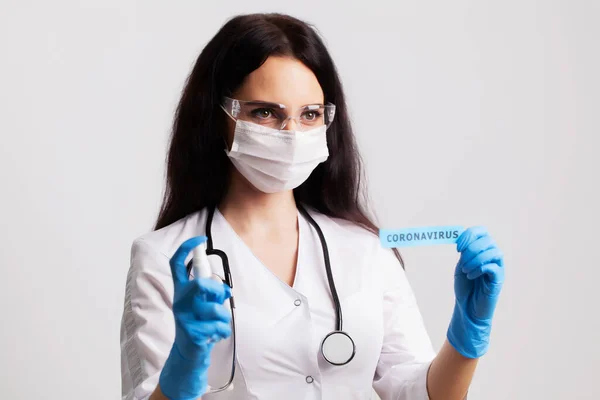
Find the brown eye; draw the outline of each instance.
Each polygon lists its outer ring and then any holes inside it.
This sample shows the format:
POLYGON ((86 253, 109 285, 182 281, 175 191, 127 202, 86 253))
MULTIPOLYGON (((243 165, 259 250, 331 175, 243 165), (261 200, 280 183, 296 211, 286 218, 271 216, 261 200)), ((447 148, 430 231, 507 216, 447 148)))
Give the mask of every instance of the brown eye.
POLYGON ((314 122, 318 120, 321 116, 321 113, 317 111, 306 111, 303 115, 303 119, 308 122, 314 122))
POLYGON ((264 109, 257 109, 252 112, 253 116, 259 119, 267 119, 271 117, 273 113, 272 112, 270 109, 262 108, 264 109))

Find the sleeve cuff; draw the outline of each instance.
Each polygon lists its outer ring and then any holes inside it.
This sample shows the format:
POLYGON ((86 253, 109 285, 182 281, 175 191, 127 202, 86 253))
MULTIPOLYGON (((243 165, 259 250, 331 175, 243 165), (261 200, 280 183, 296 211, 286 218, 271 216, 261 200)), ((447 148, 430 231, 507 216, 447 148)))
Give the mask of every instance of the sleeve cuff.
POLYGON ((427 377, 432 361, 415 364, 401 364, 393 366, 387 373, 387 374, 374 382, 374 388, 382 400, 430 400, 427 388, 427 377))

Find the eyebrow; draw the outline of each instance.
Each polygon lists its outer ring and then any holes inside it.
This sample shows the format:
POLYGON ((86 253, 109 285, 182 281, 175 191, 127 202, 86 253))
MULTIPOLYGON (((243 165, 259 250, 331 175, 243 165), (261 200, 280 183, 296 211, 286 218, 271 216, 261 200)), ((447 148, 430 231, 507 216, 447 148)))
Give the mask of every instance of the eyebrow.
MULTIPOLYGON (((282 108, 289 108, 285 106, 285 105, 273 102, 270 102, 258 100, 253 100, 251 101, 246 101, 247 106, 248 105, 255 106, 259 106, 277 108, 281 109, 282 108)), ((320 103, 310 103, 301 106, 298 108, 303 108, 313 106, 324 106, 324 104, 320 103)))

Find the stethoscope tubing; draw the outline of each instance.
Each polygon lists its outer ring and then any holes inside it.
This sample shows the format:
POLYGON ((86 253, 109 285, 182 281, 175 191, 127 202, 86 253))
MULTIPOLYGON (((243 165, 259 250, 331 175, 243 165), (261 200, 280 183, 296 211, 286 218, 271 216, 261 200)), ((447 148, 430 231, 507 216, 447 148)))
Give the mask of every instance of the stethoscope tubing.
MULTIPOLYGON (((346 361, 337 363, 325 357, 326 361, 333 365, 341 366, 347 364, 354 358, 355 352, 355 345, 353 340, 347 333, 343 332, 343 319, 341 306, 331 268, 331 264, 327 242, 321 229, 318 224, 302 205, 297 204, 298 209, 316 231, 321 244, 329 288, 333 299, 336 317, 336 325, 335 330, 328 334, 323 340, 321 344, 321 351, 323 354, 323 345, 328 338, 336 334, 340 334, 346 336, 352 344, 352 352, 350 357, 346 361)), ((216 276, 233 289, 233 283, 227 255, 221 250, 214 248, 211 228, 215 210, 213 206, 208 212, 205 228, 205 234, 207 238, 207 255, 216 255, 220 257, 222 262, 224 277, 216 276)), ((237 359, 237 351, 235 320, 235 305, 234 296, 229 297, 232 319, 232 364, 231 373, 228 382, 220 388, 209 388, 208 394, 215 393, 226 390, 232 385, 234 379, 237 359)), ((191 274, 192 266, 191 260, 187 267, 188 276, 191 274)))

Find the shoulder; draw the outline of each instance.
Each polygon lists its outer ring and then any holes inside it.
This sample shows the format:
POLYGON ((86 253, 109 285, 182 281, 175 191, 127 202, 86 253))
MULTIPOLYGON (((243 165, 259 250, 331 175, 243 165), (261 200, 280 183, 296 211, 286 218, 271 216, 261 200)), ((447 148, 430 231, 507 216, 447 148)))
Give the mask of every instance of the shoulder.
POLYGON ((310 208, 309 213, 321 227, 331 252, 336 254, 339 261, 345 264, 344 268, 353 270, 352 272, 365 279, 370 280, 374 276, 378 276, 378 281, 397 282, 404 278, 404 271, 401 264, 394 253, 392 249, 383 247, 379 238, 379 233, 370 231, 354 222, 339 218, 331 217, 320 213, 310 208))
POLYGON ((163 298, 167 300, 172 298, 172 276, 169 260, 182 242, 191 237, 204 234, 204 223, 206 212, 202 210, 191 214, 161 229, 146 233, 134 239, 131 246, 130 263, 126 284, 126 296, 131 299, 147 296, 153 299, 163 298))
POLYGON ((310 214, 324 231, 328 233, 335 242, 336 246, 344 248, 359 250, 363 253, 366 253, 377 258, 397 259, 391 249, 384 248, 381 244, 378 231, 373 232, 355 222, 339 218, 328 216, 313 209, 308 209, 310 214))
POLYGON ((160 229, 148 232, 134 239, 132 245, 132 253, 139 253, 150 252, 170 258, 181 244, 186 240, 192 237, 205 234, 206 209, 199 211, 192 213, 160 229))

